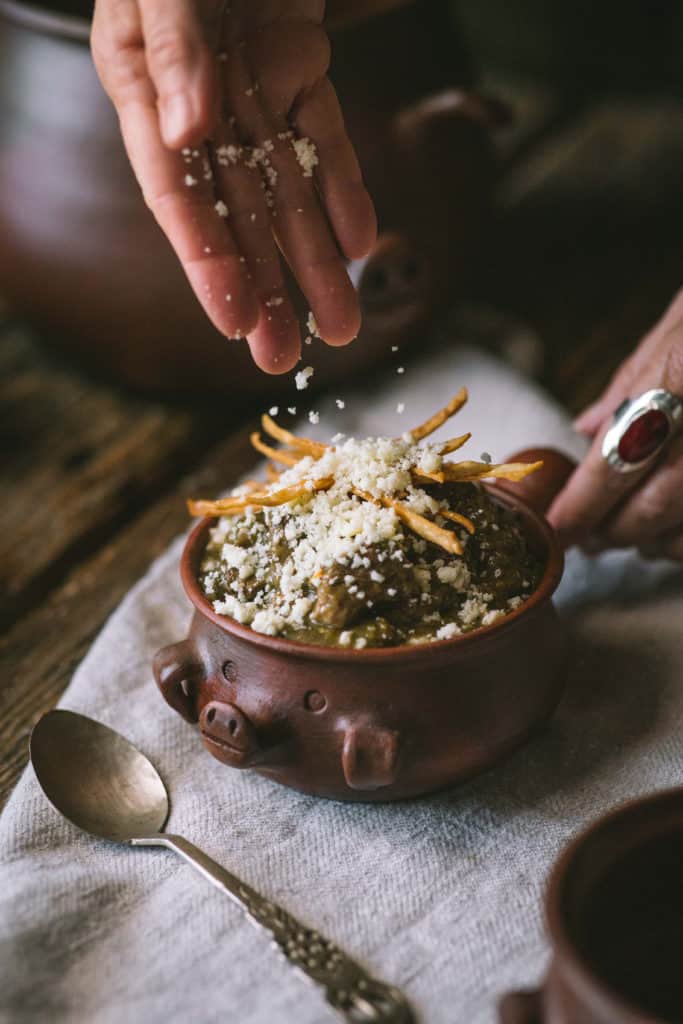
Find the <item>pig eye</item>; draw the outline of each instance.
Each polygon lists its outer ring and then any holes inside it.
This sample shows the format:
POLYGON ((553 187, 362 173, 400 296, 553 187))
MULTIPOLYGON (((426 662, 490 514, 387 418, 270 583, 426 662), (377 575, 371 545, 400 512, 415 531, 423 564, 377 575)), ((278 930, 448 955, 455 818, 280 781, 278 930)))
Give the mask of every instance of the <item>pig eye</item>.
POLYGON ((237 670, 235 663, 231 661, 226 661, 222 667, 222 673, 227 682, 231 683, 236 680, 237 670))
POLYGON ((319 712, 325 709, 327 701, 324 695, 320 692, 316 690, 309 690, 304 697, 304 707, 308 710, 314 712, 319 712))

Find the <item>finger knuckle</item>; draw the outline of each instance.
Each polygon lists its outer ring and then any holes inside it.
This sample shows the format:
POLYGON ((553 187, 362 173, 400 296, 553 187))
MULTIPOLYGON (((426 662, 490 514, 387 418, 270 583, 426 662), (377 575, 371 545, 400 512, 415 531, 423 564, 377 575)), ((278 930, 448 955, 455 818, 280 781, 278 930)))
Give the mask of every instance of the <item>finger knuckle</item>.
POLYGON ((173 28, 164 28, 152 33, 146 40, 146 53, 151 65, 158 71, 162 73, 179 68, 184 69, 192 63, 194 55, 194 47, 188 38, 180 30, 173 28))
POLYGON ((645 531, 650 532, 664 521, 670 509, 669 497, 656 487, 646 487, 641 492, 638 499, 637 513, 634 518, 636 531, 645 531))

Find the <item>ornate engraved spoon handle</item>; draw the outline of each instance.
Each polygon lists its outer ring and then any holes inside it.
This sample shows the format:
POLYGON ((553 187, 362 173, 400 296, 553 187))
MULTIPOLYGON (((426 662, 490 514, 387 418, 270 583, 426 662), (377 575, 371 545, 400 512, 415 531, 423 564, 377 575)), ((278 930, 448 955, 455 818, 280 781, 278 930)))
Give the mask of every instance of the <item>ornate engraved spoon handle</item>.
POLYGON ((323 990, 328 1003, 342 1019, 355 1024, 414 1024, 415 1019, 408 1003, 400 991, 373 978, 359 965, 349 958, 330 941, 301 923, 281 907, 265 899, 183 837, 169 834, 159 834, 145 838, 131 839, 132 845, 162 845, 175 851, 246 911, 251 921, 269 932, 275 944, 291 965, 323 990))

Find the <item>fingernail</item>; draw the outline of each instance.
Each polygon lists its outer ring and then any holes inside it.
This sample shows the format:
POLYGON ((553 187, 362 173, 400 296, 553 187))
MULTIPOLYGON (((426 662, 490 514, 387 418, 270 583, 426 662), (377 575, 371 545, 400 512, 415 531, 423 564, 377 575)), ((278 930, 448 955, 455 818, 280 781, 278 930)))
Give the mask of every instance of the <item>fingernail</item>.
POLYGON ((163 100, 161 108, 161 125, 164 141, 169 145, 174 145, 182 138, 190 126, 191 116, 191 107, 189 99, 185 93, 179 92, 163 100))

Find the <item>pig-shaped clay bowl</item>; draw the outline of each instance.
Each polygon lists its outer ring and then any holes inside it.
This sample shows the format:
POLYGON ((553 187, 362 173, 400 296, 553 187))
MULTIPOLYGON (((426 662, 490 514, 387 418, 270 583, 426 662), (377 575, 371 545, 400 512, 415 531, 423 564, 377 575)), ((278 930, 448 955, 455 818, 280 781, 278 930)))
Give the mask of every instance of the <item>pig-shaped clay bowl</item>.
POLYGON ((213 519, 202 520, 189 537, 181 561, 182 582, 195 611, 187 638, 156 653, 153 673, 165 700, 189 722, 199 724, 200 737, 210 753, 231 768, 249 768, 276 781, 311 794, 344 800, 385 801, 425 794, 483 771, 523 743, 552 713, 563 691, 565 648, 563 632, 551 599, 562 574, 563 555, 550 525, 518 495, 491 486, 490 494, 517 512, 532 547, 546 558, 545 571, 537 589, 523 605, 492 625, 449 640, 396 647, 356 649, 318 646, 260 634, 213 610, 196 578, 213 519))

